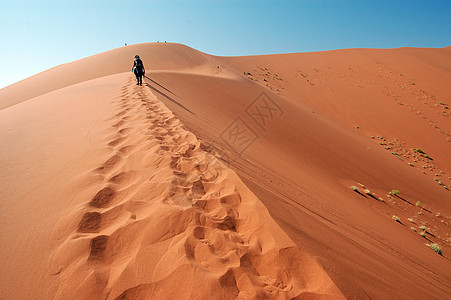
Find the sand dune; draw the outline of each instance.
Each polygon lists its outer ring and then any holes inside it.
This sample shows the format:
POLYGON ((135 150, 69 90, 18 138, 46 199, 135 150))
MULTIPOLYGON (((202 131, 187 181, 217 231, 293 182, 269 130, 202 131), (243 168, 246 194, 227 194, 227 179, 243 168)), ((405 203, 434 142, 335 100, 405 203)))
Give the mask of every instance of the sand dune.
MULTIPOLYGON (((125 77, 129 78, 112 103, 111 117, 107 118, 110 128, 102 130, 103 145, 96 144, 105 159, 99 166, 87 168, 80 166, 73 167, 79 174, 68 184, 61 194, 55 193, 53 197, 62 196, 69 191, 74 196, 60 199, 66 206, 55 213, 58 217, 54 219, 50 236, 35 236, 36 242, 29 241, 29 246, 51 254, 46 269, 39 263, 35 263, 44 281, 55 281, 56 290, 40 291, 33 290, 11 291, 6 297, 17 295, 46 298, 50 296, 59 299, 91 299, 95 298, 122 299, 169 298, 194 299, 207 298, 214 294, 214 298, 241 298, 246 299, 263 297, 290 298, 304 295, 328 295, 339 298, 341 294, 322 269, 312 258, 300 251, 272 220, 266 209, 234 173, 216 158, 212 149, 198 141, 151 92, 135 86, 130 74, 120 74, 118 78, 106 77, 81 86, 77 85, 26 103, 22 108, 48 101, 53 102, 59 96, 63 98, 77 90, 86 89, 125 77), (55 245, 53 251, 37 244, 48 239, 55 245)), ((31 266, 9 266, 18 273, 31 266)), ((30 199, 45 205, 38 195, 30 199)), ((21 205, 22 212, 27 210, 27 202, 21 205)), ((20 105, 4 110, 6 114, 20 105)), ((93 104, 84 104, 94 109, 93 104)), ((34 150, 42 146, 35 145, 34 150)))
POLYGON ((445 299, 450 293, 450 178, 451 167, 448 77, 451 71, 451 48, 437 49, 406 48, 389 50, 355 49, 313 53, 241 57, 215 57, 178 44, 159 44, 130 45, 57 67, 0 90, 0 134, 4 142, 0 148, 4 188, 1 194, 2 285, 0 298, 9 299, 173 299, 246 299, 377 298, 445 299), (149 76, 142 87, 136 86, 129 70, 130 57, 137 53, 143 58, 149 76), (439 243, 443 251, 441 256, 424 244, 439 243), (395 188, 401 193, 388 195, 395 188), (424 238, 419 234, 425 225, 424 238), (356 185, 358 193, 349 188, 356 185))

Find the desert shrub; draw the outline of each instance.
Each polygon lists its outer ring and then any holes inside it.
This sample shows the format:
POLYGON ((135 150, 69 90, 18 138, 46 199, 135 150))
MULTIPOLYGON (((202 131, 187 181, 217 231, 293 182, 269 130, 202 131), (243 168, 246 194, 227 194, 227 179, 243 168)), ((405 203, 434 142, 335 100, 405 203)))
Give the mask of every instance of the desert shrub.
POLYGON ((401 223, 401 221, 399 217, 395 215, 394 216, 393 214, 392 219, 399 223, 401 223))
POLYGON ((414 149, 415 152, 422 154, 426 153, 425 152, 419 148, 414 149))
POLYGON ((442 255, 442 251, 441 247, 437 244, 435 243, 433 243, 429 245, 433 251, 434 250, 437 253, 441 255, 442 255))
POLYGON ((394 195, 398 195, 400 192, 401 191, 395 189, 391 191, 390 194, 394 195))

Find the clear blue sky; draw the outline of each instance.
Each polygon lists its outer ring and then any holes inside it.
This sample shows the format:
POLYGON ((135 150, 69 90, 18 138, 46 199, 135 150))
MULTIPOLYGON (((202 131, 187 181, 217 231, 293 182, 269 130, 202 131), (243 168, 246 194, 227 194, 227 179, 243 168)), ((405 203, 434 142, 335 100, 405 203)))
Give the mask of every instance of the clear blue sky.
POLYGON ((0 88, 57 65, 129 44, 158 41, 179 42, 207 53, 218 55, 242 55, 316 51, 347 48, 441 47, 451 46, 451 0, 355 0, 255 1, 214 0, 206 1, 161 1, 73 0, 43 1, 0 0, 0 88))

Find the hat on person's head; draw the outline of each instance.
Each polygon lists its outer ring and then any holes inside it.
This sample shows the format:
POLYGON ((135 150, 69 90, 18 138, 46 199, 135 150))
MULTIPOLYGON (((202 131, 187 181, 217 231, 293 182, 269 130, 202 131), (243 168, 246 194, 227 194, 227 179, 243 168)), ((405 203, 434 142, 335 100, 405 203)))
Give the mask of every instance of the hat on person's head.
POLYGON ((139 55, 135 55, 135 58, 139 58, 139 55))

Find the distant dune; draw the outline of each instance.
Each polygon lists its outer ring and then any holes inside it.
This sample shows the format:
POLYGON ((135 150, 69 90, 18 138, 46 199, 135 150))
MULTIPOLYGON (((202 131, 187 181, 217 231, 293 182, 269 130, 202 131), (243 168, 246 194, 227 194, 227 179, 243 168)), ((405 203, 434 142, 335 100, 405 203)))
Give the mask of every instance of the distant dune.
POLYGON ((0 299, 408 299, 447 299, 451 293, 451 112, 451 47, 439 49, 400 48, 387 50, 355 49, 308 53, 234 57, 211 56, 180 44, 152 43, 126 46, 53 68, 0 90, 0 175, 1 251, 0 299), (142 87, 136 86, 131 71, 133 55, 140 54, 148 71, 142 87))

